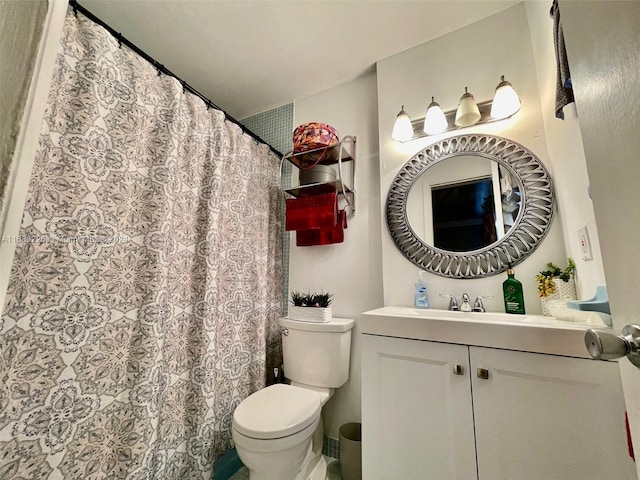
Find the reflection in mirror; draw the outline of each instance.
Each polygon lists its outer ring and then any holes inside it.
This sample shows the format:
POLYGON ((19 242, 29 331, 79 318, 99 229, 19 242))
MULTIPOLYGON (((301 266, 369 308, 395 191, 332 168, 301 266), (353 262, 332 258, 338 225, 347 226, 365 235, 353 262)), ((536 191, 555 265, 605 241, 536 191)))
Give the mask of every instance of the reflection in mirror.
POLYGON ((450 158, 433 165, 420 175, 410 190, 407 202, 407 214, 409 223, 416 234, 429 245, 448 251, 465 252, 476 250, 491 245, 506 234, 514 224, 520 209, 520 188, 512 174, 496 162, 484 157, 465 155, 450 158))
POLYGON ((432 201, 434 246, 447 250, 456 251, 468 251, 475 250, 494 243, 497 239, 497 224, 493 197, 494 191, 491 177, 481 177, 458 183, 433 187, 431 191, 432 201))
POLYGON ((409 261, 426 271, 449 278, 479 278, 503 272, 510 265, 517 265, 536 249, 549 230, 553 216, 554 202, 551 179, 545 167, 533 153, 521 145, 504 138, 485 134, 451 136, 428 146, 411 157, 398 172, 389 189, 386 204, 386 220, 390 235, 399 250, 409 261), (474 236, 465 231, 455 233, 447 232, 459 228, 476 229, 475 239, 460 241, 460 237, 474 236), (462 213, 466 209, 474 213, 462 213))

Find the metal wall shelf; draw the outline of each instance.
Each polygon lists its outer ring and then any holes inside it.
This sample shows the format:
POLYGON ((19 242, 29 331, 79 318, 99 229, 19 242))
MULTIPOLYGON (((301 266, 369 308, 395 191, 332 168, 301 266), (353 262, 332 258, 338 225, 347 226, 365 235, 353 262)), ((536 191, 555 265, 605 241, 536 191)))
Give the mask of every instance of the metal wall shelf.
POLYGON ((356 141, 355 136, 345 136, 341 141, 327 148, 323 147, 299 153, 290 152, 284 155, 281 162, 281 172, 286 159, 299 169, 308 169, 315 165, 338 165, 337 173, 338 177, 336 181, 295 186, 284 190, 286 194, 296 197, 311 196, 335 192, 344 197, 347 204, 352 214, 355 214, 355 175, 356 141), (345 162, 351 162, 349 180, 345 180, 343 167, 345 162))

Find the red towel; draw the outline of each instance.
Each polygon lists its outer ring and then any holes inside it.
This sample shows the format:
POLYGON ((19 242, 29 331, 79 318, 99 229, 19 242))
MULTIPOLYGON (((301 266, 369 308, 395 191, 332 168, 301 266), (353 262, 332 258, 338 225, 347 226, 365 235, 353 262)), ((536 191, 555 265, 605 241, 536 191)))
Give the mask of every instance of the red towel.
POLYGON ((345 210, 340 210, 338 213, 338 221, 336 225, 331 227, 318 228, 305 230, 298 230, 296 233, 296 246, 302 246, 327 245, 329 244, 340 243, 344 241, 344 231, 347 227, 347 220, 345 210))
POLYGON ((333 192, 331 193, 291 199, 286 199, 285 228, 287 231, 294 230, 298 231, 328 227, 335 227, 338 223, 337 193, 333 192))
POLYGON ((628 450, 630 456, 635 462, 634 450, 631 437, 630 426, 627 412, 625 412, 625 421, 627 438, 628 450))

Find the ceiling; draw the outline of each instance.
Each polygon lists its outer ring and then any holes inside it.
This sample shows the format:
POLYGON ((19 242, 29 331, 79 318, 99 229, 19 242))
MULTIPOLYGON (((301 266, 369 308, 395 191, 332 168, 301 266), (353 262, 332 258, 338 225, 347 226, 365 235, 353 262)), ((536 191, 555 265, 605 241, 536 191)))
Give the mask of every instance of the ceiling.
POLYGON ((519 0, 376 1, 228 0, 79 0, 81 4, 235 118, 240 119, 280 106, 351 80, 373 68, 377 61, 484 18, 516 4, 519 0))

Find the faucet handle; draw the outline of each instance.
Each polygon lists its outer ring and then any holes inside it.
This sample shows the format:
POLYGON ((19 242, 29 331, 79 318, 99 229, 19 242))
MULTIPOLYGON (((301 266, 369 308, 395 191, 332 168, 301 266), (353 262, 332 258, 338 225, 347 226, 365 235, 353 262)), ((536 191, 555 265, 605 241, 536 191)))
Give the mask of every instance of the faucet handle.
POLYGON ((492 296, 477 296, 474 302, 473 311, 476 312, 484 312, 486 311, 482 301, 482 299, 490 299, 495 298, 492 296))
POLYGON ((448 310, 453 311, 459 311, 459 307, 456 299, 455 296, 447 294, 440 294, 440 297, 448 297, 449 299, 449 303, 448 310))

